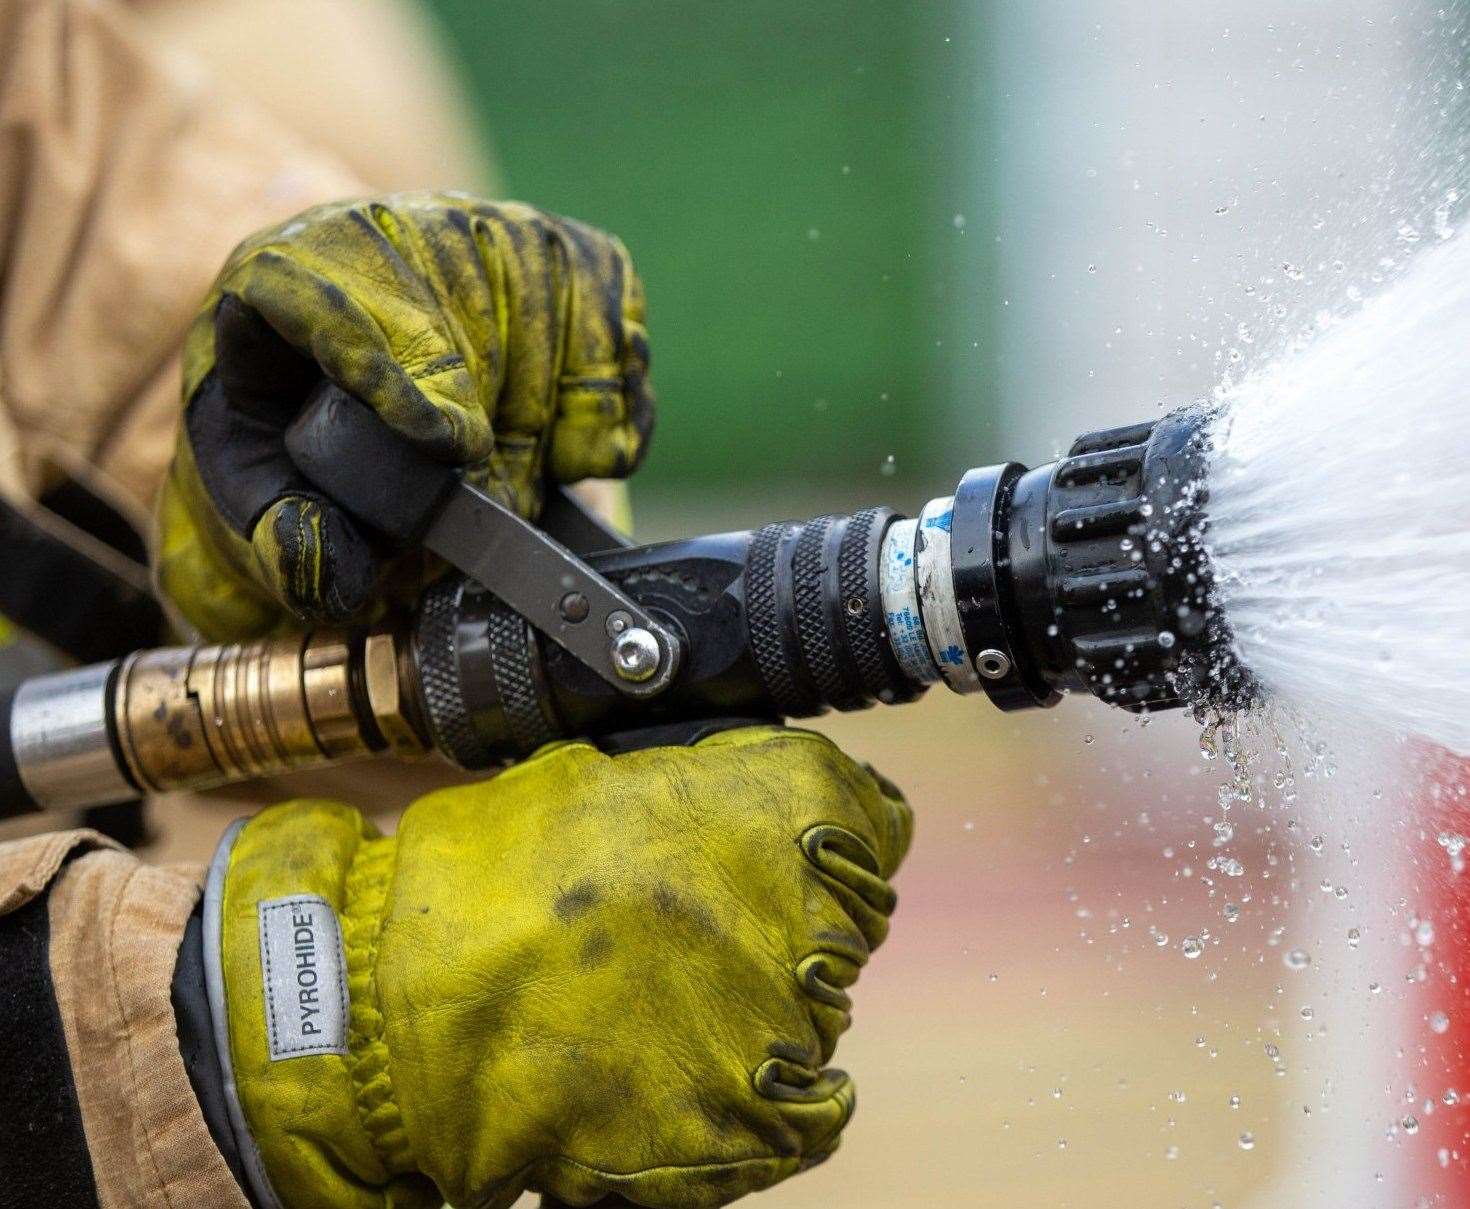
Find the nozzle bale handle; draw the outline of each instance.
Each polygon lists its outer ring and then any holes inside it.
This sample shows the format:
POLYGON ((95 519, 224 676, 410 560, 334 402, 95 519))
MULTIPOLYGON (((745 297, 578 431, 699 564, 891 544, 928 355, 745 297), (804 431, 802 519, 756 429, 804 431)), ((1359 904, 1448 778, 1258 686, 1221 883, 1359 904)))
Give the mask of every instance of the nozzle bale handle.
POLYGON ((661 694, 675 678, 683 660, 682 638, 561 542, 407 443, 363 404, 330 383, 320 387, 286 435, 286 447, 300 470, 334 500, 367 523, 402 544, 424 545, 495 595, 541 633, 570 652, 619 693, 632 698, 661 694))
POLYGON ((324 381, 286 432, 285 443, 290 456, 305 476, 331 499, 374 528, 403 546, 416 546, 459 482, 458 471, 432 458, 395 433, 370 408, 329 381, 324 381))

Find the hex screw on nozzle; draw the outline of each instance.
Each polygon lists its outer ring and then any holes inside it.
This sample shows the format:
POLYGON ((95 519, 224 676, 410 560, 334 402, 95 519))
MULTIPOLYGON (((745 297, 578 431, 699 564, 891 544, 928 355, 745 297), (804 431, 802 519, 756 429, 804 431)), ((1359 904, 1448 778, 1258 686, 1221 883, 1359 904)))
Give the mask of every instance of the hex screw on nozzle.
POLYGON ((620 678, 633 682, 646 681, 654 675, 660 663, 660 649, 657 639, 649 630, 639 627, 632 627, 617 634, 612 643, 611 652, 614 669, 620 678))

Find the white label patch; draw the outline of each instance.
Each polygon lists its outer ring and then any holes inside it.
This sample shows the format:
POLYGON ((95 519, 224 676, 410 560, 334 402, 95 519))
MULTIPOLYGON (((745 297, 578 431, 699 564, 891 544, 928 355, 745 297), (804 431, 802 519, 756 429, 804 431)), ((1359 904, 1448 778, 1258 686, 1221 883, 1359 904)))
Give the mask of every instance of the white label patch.
POLYGON ((348 1001, 342 943, 338 921, 331 905, 317 895, 299 895, 259 902, 258 907, 261 958, 270 1060, 275 1061, 317 1054, 346 1054, 346 1013, 348 1001))

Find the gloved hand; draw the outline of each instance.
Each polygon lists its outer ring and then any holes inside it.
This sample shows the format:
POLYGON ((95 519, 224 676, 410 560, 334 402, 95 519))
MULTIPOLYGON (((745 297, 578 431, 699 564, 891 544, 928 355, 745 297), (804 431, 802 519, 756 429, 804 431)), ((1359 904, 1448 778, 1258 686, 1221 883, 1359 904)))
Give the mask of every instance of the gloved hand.
POLYGON ((438 1205, 509 1206, 529 1186, 580 1207, 615 1192, 639 1205, 686 1209, 719 1205, 778 1181, 830 1154, 854 1107, 849 1076, 824 1068, 849 1020, 848 988, 886 933, 895 898, 888 882, 910 842, 911 813, 899 794, 814 733, 761 727, 720 733, 690 748, 655 748, 611 758, 582 743, 553 745, 490 781, 431 793, 407 810, 395 837, 379 837, 351 807, 327 801, 290 802, 257 815, 236 838, 225 873, 221 936, 231 1055, 243 1111, 277 1193, 288 1209, 438 1205), (337 1038, 328 996, 302 1004, 297 978, 309 949, 313 986, 335 987, 323 915, 341 918, 349 1022, 341 1052, 316 1052, 337 1038), (319 1033, 297 1029, 299 1013, 314 1005, 319 1033))
POLYGON ((608 234, 516 203, 492 204, 455 195, 399 194, 382 199, 323 205, 247 239, 230 256, 188 335, 184 351, 185 420, 160 505, 159 577, 164 591, 208 639, 236 640, 259 635, 288 620, 340 620, 365 612, 380 594, 413 596, 431 571, 420 556, 385 550, 296 472, 281 443, 284 430, 323 375, 367 403, 402 436, 445 463, 468 467, 467 477, 529 519, 540 507, 543 482, 626 476, 636 467, 653 422, 643 291, 623 246, 608 234))

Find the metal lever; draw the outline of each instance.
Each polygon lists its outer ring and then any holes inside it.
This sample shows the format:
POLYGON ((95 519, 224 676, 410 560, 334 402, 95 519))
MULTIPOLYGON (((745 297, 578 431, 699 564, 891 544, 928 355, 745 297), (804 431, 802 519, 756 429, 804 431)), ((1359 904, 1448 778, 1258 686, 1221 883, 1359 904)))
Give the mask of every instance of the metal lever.
POLYGON ((286 445, 296 465, 311 482, 360 519, 403 545, 421 544, 452 563, 623 694, 642 697, 660 693, 676 675, 682 655, 680 638, 565 546, 397 436, 368 407, 331 384, 323 384, 287 432, 286 445))
POLYGON ((634 546, 631 539, 604 521, 592 511, 567 487, 551 486, 548 491, 535 527, 579 556, 634 546))

